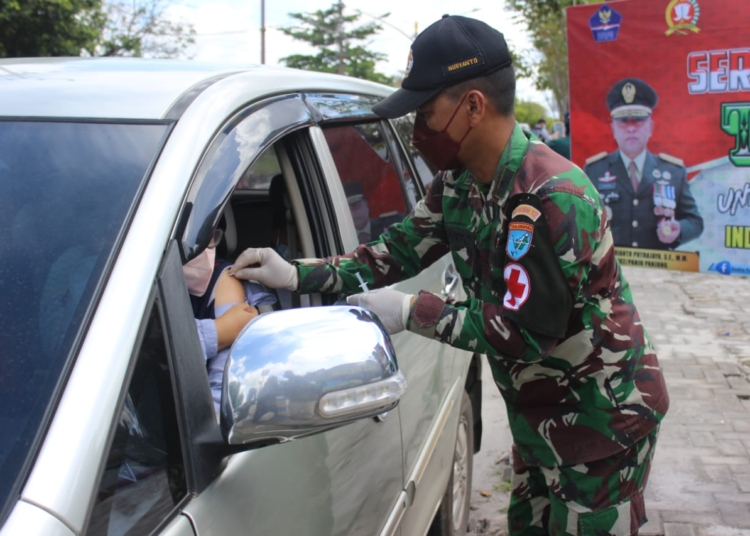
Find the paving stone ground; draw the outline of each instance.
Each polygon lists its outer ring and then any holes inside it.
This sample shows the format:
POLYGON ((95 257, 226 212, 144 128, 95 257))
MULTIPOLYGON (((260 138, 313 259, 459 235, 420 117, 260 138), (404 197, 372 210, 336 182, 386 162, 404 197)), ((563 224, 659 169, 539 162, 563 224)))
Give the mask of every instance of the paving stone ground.
MULTIPOLYGON (((666 378, 671 401, 669 413, 663 422, 646 497, 649 522, 639 533, 644 536, 750 536, 750 278, 703 273, 699 274, 624 267, 626 277, 631 285, 641 317, 655 344, 666 378)), ((511 441, 503 403, 489 377, 489 371, 485 366, 483 419, 486 427, 481 451, 475 458, 470 534, 505 535, 508 492, 502 478, 511 441)))

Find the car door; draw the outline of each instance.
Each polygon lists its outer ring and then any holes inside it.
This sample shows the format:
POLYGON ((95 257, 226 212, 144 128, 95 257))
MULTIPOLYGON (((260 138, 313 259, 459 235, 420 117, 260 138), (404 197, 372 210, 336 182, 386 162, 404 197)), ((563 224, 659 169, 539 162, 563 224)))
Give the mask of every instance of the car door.
MULTIPOLYGON (((308 95, 305 101, 319 113, 320 130, 311 129, 312 139, 324 167, 332 199, 340 199, 336 216, 342 235, 342 253, 354 250, 358 244, 374 240, 390 225, 400 221, 412 210, 424 191, 421 181, 415 180, 414 168, 398 142, 389 124, 374 117, 371 112, 372 100, 350 96, 308 95)), ((463 385, 462 378, 468 363, 465 353, 444 344, 407 332, 392 336, 400 368, 405 372, 410 385, 399 403, 404 449, 405 487, 408 507, 401 522, 403 534, 418 534, 425 531, 443 494, 452 462, 455 427, 451 420, 456 417, 455 400, 463 385)), ((418 294, 422 289, 437 293, 451 293, 456 285, 450 256, 446 255, 417 276, 392 286, 404 292, 418 294)))
POLYGON ((194 532, 188 519, 180 514, 180 510, 189 499, 186 463, 177 416, 174 385, 170 377, 172 356, 166 340, 163 310, 158 300, 153 300, 142 329, 142 338, 135 353, 131 375, 112 434, 110 450, 103 468, 90 517, 85 532, 86 536, 101 536, 150 533, 156 531, 169 536, 194 536, 194 532))
MULTIPOLYGON (((184 509, 199 535, 249 534, 342 535, 379 533, 402 491, 401 430, 398 411, 381 418, 362 420, 321 434, 281 444, 274 444, 226 457, 216 469, 216 476, 184 509)), ((320 176, 310 150, 307 129, 312 122, 310 112, 298 95, 286 95, 256 104, 231 118, 206 154, 186 201, 185 221, 179 223, 176 239, 186 251, 195 246, 216 223, 233 196, 247 195, 256 199, 258 211, 264 198, 263 187, 254 192, 236 192, 235 187, 249 177, 264 174, 255 165, 281 171, 294 202, 296 224, 301 236, 299 247, 308 255, 327 256, 334 247, 323 220, 328 211, 313 194, 320 186, 320 176)), ((238 242, 244 243, 243 235, 262 236, 264 222, 259 218, 247 229, 245 214, 236 218, 238 242)), ((234 204, 235 216, 240 205, 234 204)))

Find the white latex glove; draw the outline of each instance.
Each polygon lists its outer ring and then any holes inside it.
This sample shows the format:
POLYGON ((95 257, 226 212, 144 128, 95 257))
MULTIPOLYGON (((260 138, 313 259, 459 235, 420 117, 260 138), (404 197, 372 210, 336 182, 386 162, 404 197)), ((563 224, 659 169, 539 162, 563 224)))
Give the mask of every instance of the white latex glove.
POLYGON ((386 288, 364 293, 352 295, 347 298, 347 304, 358 306, 369 310, 377 315, 388 333, 393 334, 398 333, 406 329, 406 325, 409 315, 411 304, 415 296, 391 289, 386 288))
POLYGON ((270 288, 277 289, 284 288, 291 291, 296 291, 299 285, 297 269, 283 258, 271 248, 247 248, 238 258, 228 272, 237 278, 252 281, 256 281, 270 288))

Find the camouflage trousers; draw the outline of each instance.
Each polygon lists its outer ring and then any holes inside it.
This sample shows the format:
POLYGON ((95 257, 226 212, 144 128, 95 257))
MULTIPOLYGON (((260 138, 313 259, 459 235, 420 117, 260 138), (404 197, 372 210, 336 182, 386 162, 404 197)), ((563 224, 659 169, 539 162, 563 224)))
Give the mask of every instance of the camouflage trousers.
POLYGON ((539 535, 624 536, 637 534, 639 529, 646 521, 643 493, 647 482, 659 427, 629 448, 615 455, 604 459, 572 466, 547 468, 529 466, 523 463, 519 456, 514 456, 513 486, 508 514, 509 535, 539 535))

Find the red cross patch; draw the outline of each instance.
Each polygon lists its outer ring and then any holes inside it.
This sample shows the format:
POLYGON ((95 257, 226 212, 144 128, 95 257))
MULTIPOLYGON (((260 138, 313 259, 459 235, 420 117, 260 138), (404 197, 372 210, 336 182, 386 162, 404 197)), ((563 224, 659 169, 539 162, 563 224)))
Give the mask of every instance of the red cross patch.
POLYGON ((509 310, 518 311, 522 305, 526 302, 530 294, 530 283, 528 274, 524 267, 516 263, 508 263, 504 270, 504 277, 507 290, 503 302, 503 306, 509 310))

